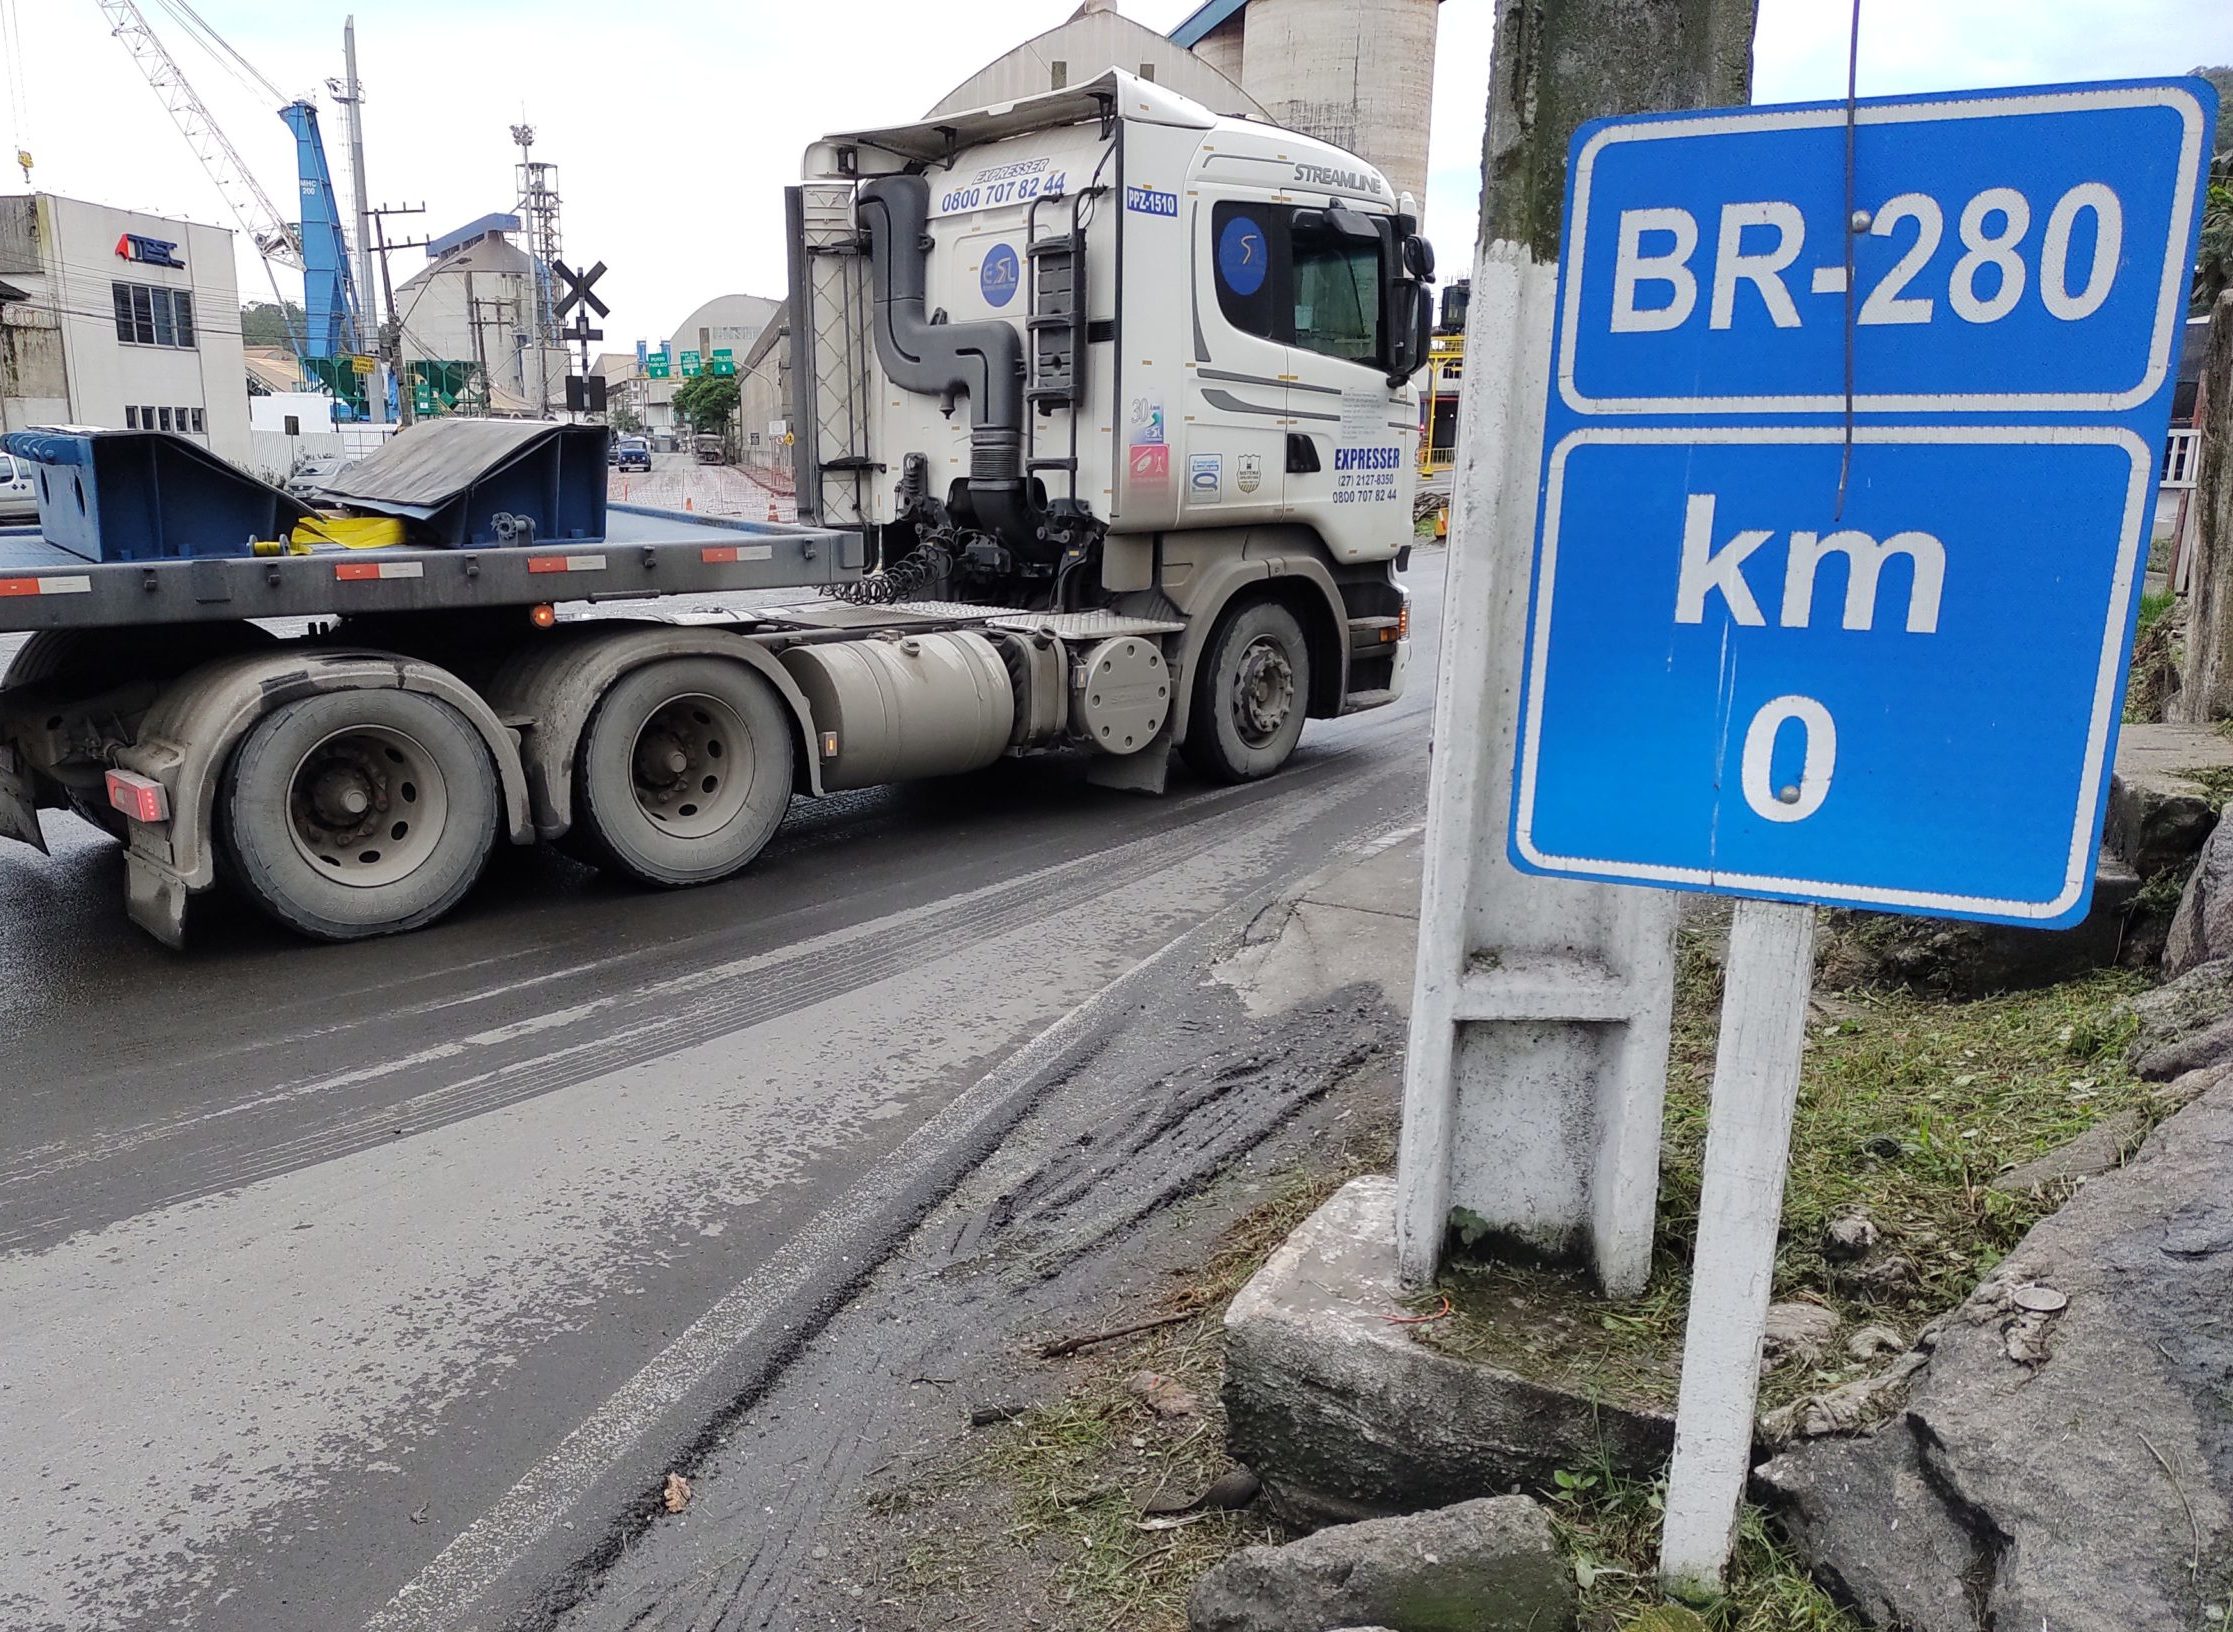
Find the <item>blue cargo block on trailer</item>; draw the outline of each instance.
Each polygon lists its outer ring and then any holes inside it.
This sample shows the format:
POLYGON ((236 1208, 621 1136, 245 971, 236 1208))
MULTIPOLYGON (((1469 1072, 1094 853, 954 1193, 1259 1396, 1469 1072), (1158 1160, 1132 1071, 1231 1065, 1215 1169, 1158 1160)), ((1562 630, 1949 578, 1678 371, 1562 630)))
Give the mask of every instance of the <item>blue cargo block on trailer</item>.
POLYGON ((115 563, 252 554, 253 541, 285 538, 296 522, 312 514, 307 506, 186 439, 168 433, 57 427, 16 431, 0 439, 10 453, 34 465, 41 533, 47 542, 88 562, 115 563))

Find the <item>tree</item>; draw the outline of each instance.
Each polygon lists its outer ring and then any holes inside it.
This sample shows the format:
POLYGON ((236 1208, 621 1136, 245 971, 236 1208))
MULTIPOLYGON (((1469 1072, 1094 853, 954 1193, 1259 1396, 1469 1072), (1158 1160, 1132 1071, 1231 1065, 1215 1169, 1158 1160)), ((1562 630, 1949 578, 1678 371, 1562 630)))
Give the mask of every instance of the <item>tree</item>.
POLYGON ((303 308, 293 301, 286 301, 283 307, 272 302, 253 301, 244 304, 242 311, 242 339, 244 345, 293 349, 294 339, 304 332, 305 316, 303 308))
POLYGON ((2220 294, 2233 284, 2233 117, 2228 117, 2227 105, 2233 102, 2233 66, 2195 68, 2192 74, 2210 81, 2219 92, 2221 107, 2201 226, 2190 309, 2192 316, 2208 316, 2220 294))
POLYGON ((674 411, 679 418, 700 432, 723 433, 739 402, 740 392, 737 379, 732 376, 701 375, 685 382, 675 393, 673 400, 674 411))
POLYGON ((642 431, 642 422, 634 410, 624 403, 612 405, 607 414, 607 426, 616 434, 633 434, 642 431))

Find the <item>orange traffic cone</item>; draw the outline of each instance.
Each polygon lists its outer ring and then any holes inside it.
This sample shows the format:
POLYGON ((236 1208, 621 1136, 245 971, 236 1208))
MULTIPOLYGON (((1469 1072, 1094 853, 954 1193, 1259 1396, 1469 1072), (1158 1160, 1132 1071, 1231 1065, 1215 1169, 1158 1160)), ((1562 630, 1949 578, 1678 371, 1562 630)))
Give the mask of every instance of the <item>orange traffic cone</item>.
POLYGON ((685 503, 685 511, 694 511, 694 500, 690 497, 686 496, 685 503))
POLYGON ((766 519, 770 522, 779 522, 780 518, 776 504, 771 497, 768 506, 766 519))

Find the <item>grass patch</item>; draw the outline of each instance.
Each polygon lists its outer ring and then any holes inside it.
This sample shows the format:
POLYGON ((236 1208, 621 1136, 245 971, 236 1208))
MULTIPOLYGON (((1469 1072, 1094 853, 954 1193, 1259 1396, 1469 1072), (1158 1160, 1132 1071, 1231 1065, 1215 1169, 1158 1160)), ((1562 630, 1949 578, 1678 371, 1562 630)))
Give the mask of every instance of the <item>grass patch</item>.
POLYGON ((2181 658, 2176 594, 2167 589, 2143 592, 2140 599, 2123 716, 2125 723, 2146 723, 2161 719, 2166 701, 2177 691, 2181 658))
MULTIPOLYGON (((1575 1566, 1585 1628, 1627 1628, 1663 1602, 1656 1578, 1664 1486, 1621 1478, 1605 1467, 1560 1472, 1548 1500, 1554 1530, 1575 1566)), ((1736 1544, 1720 1599, 1698 1606, 1697 1617, 1712 1632, 1859 1632, 1861 1623, 1839 1608, 1767 1531, 1760 1510, 1748 1504, 1742 1511, 1736 1544)), ((1692 1623, 1679 1611, 1654 1624, 1673 1632, 1692 1623)))
POLYGON ((2233 800, 2233 766, 2210 766, 2183 770, 2175 774, 2201 785, 2209 803, 2221 809, 2233 800))
MULTIPOLYGON (((1989 1188, 1994 1173, 2052 1150, 2115 1111, 2150 1112, 2155 1103, 2122 1061, 2132 1024, 2114 1011, 2144 981, 2113 970, 2040 991, 1962 1002, 1897 989, 1818 995, 1809 1031, 1787 1183, 1774 1295, 1827 1305, 1846 1325, 1889 1324, 1904 1338, 1957 1302, 2062 1197, 2011 1195, 1989 1188), (1821 1252, 1825 1226, 1858 1211, 1879 1228, 1878 1245, 1860 1265, 1834 1265, 1821 1252)), ((1520 1266, 1455 1260, 1441 1282, 1454 1301, 1454 1317, 1414 1329, 1424 1342, 1546 1382, 1638 1406, 1671 1407, 1683 1330, 1721 992, 1721 972, 1710 935, 1687 931, 1682 939, 1662 1163, 1658 1244, 1651 1281, 1637 1300, 1605 1302, 1579 1274, 1520 1266)), ((1762 1381, 1763 1410, 1850 1379, 1869 1368, 1836 1352, 1821 1370, 1785 1365, 1762 1381)))

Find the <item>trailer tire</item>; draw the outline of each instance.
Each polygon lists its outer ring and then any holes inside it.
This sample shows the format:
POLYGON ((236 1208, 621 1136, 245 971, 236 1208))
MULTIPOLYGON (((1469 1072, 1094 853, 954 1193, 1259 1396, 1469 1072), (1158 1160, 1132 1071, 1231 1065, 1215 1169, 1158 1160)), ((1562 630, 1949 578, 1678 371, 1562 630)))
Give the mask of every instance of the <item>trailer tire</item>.
POLYGON ((1268 776, 1280 768, 1294 751, 1308 713, 1311 679, 1309 650, 1302 627, 1292 612, 1278 602, 1259 598, 1226 612, 1209 641, 1193 681, 1194 690, 1182 752, 1196 772, 1216 782, 1237 783, 1268 776))
POLYGON ((774 688, 741 662, 710 656, 666 659, 632 670, 614 683, 599 701, 578 747, 575 779, 581 852, 589 859, 654 887, 675 888, 714 882, 746 866, 773 836, 788 807, 794 784, 795 723, 774 688))
POLYGON ((274 709, 251 728, 231 758, 218 792, 219 842, 231 875, 263 912, 302 935, 340 941, 415 930, 445 915, 477 881, 495 842, 502 798, 488 748, 471 723, 444 701, 419 693, 386 689, 349 689, 303 698, 274 709))

